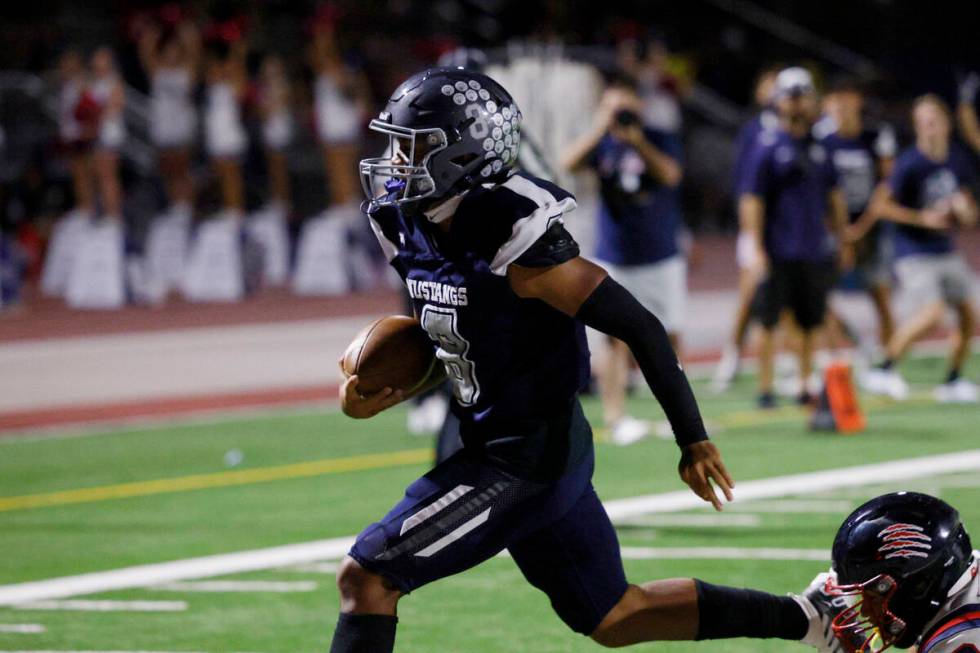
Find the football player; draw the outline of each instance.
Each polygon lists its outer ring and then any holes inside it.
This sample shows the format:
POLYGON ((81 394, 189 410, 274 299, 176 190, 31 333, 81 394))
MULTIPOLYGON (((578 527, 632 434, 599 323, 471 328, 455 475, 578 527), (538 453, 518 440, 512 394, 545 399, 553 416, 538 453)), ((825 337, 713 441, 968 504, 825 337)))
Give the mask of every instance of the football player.
MULTIPOLYGON (((681 451, 679 473, 697 495, 721 509, 713 482, 730 501, 733 483, 716 448, 708 439, 695 399, 661 323, 599 267, 579 256, 579 248, 563 226, 563 215, 575 208, 575 199, 561 188, 513 169, 521 134, 521 112, 508 92, 487 75, 462 69, 436 68, 412 76, 397 88, 371 129, 390 137, 386 156, 361 161, 360 169, 368 200, 364 207, 386 257, 405 282, 421 324, 428 333, 453 385, 452 413, 459 418, 463 448, 409 486, 402 501, 359 535, 337 574, 342 610, 333 638, 331 653, 390 653, 394 648, 398 600, 418 587, 472 567, 507 549, 529 582, 547 594, 555 611, 569 627, 608 647, 647 641, 766 637, 813 641, 829 622, 808 599, 717 586, 691 578, 628 584, 615 532, 590 482, 594 464, 592 434, 576 395, 589 376, 584 324, 626 342, 670 421, 681 451)), ((341 386, 342 409, 351 417, 368 418, 399 402, 403 396, 390 388, 362 397, 355 374, 341 386)))
POLYGON ((976 653, 980 648, 980 552, 972 549, 970 539, 955 509, 937 498, 913 492, 899 492, 878 497, 862 505, 847 518, 837 534, 833 547, 833 572, 818 577, 806 594, 815 604, 824 606, 828 613, 837 613, 830 627, 846 653, 878 653, 891 647, 902 648, 918 647, 918 653, 976 653))

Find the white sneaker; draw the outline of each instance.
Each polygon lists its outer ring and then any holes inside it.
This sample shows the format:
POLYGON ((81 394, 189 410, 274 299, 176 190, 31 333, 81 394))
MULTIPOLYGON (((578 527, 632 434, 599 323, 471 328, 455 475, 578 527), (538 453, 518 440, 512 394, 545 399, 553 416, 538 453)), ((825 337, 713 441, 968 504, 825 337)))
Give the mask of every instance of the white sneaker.
POLYGON ((895 369, 887 370, 879 368, 871 368, 861 378, 861 386, 868 393, 887 396, 896 400, 904 400, 908 398, 909 392, 908 384, 895 369))
POLYGON ((980 388, 969 380, 961 377, 952 382, 939 385, 934 390, 934 396, 937 401, 941 403, 977 403, 980 399, 980 388))
MULTIPOLYGON (((837 638, 831 626, 835 617, 848 607, 847 598, 831 596, 824 590, 827 579, 832 575, 825 572, 818 575, 801 595, 790 595, 800 606, 809 622, 808 634, 800 641, 815 648, 822 653, 845 653, 845 647, 837 638)), ((854 650, 862 650, 863 637, 851 635, 851 644, 855 646, 854 650)))
POLYGON ((633 444, 647 437, 650 433, 650 426, 647 422, 628 416, 623 416, 610 426, 609 432, 611 442, 619 446, 625 446, 633 444))
POLYGON ((716 392, 724 392, 731 386, 738 373, 740 365, 740 358, 738 349, 730 344, 724 347, 721 358, 715 372, 712 382, 712 389, 716 392))

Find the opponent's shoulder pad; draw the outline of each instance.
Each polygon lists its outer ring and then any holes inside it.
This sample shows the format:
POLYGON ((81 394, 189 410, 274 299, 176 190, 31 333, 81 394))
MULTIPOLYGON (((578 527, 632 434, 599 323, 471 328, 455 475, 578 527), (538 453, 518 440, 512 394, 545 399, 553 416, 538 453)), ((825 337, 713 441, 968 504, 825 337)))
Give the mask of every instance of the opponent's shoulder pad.
POLYGON ((492 273, 504 276, 509 265, 519 258, 555 225, 563 223, 563 216, 577 206, 572 194, 552 183, 519 171, 505 181, 480 195, 480 211, 484 214, 481 221, 488 229, 485 245, 492 273))

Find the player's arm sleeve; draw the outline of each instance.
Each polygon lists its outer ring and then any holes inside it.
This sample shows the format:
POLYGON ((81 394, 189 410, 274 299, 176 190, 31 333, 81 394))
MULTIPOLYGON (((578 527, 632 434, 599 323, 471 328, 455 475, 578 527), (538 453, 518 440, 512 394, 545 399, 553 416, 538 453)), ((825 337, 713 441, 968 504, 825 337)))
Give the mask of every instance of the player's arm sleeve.
POLYGON ((555 222, 542 236, 513 262, 520 266, 530 268, 543 268, 564 263, 579 256, 580 249, 577 243, 562 222, 555 222))
POLYGON ((606 277, 580 307, 576 317, 587 325, 625 342, 633 354, 649 386, 664 410, 673 430, 678 446, 682 447, 709 439, 692 390, 667 336, 664 326, 652 313, 647 310, 624 288, 610 277, 606 277))

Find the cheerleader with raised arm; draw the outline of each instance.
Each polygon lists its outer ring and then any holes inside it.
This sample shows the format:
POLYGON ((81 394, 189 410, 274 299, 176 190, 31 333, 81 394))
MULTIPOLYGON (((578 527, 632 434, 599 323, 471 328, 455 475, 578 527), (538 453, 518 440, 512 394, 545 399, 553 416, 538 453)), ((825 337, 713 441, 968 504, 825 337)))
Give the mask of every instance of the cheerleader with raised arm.
POLYGON ((262 134, 269 180, 269 209, 286 215, 291 209, 291 193, 286 154, 286 150, 292 141, 293 133, 293 122, 289 79, 283 61, 278 55, 270 54, 265 57, 260 68, 258 90, 258 100, 262 121, 262 134))
POLYGON ((322 146, 331 204, 344 204, 359 199, 360 195, 356 173, 357 167, 358 145, 367 109, 368 96, 366 82, 363 77, 343 60, 336 38, 333 22, 324 20, 314 23, 311 56, 311 63, 316 75, 314 91, 315 119, 318 136, 322 146))
POLYGON ((164 31, 154 24, 145 29, 139 43, 140 58, 150 82, 151 110, 150 122, 151 136, 158 150, 160 167, 165 183, 170 204, 170 213, 187 219, 191 217, 194 199, 194 190, 190 170, 192 150, 197 134, 197 117, 192 95, 198 81, 200 60, 200 37, 197 29, 192 23, 184 21, 170 27, 164 31))
POLYGON ((77 50, 69 50, 62 55, 59 62, 58 75, 60 84, 59 93, 59 133, 61 145, 69 160, 74 192, 74 206, 70 215, 83 215, 89 218, 94 212, 94 198, 92 178, 92 149, 97 136, 99 108, 91 93, 90 82, 82 56, 77 50))
POLYGON ((124 87, 118 73, 112 51, 107 47, 101 47, 96 50, 91 59, 92 78, 91 93, 99 108, 99 117, 94 156, 95 175, 100 196, 102 215, 111 220, 121 223, 123 201, 119 173, 119 157, 126 135, 124 119, 125 93, 124 87))
POLYGON ((219 38, 209 43, 206 70, 205 140, 206 150, 220 185, 222 216, 241 218, 245 207, 244 190, 241 168, 241 162, 247 148, 247 135, 242 122, 241 105, 247 86, 247 72, 246 65, 247 45, 240 32, 230 33, 227 28, 219 28, 219 38))

